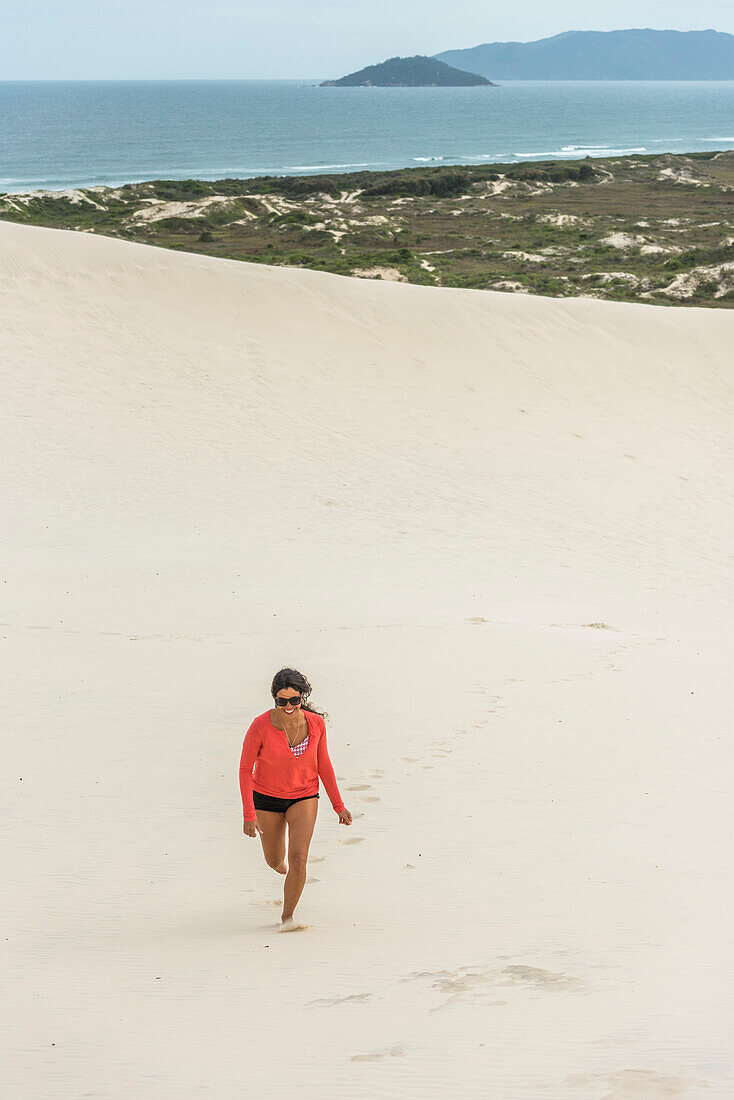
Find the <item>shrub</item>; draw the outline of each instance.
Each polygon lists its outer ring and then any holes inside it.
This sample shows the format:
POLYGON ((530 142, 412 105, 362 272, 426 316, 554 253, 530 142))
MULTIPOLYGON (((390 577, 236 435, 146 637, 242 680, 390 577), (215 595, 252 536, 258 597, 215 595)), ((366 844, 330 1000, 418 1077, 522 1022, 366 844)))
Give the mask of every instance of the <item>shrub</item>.
POLYGON ((174 180, 160 180, 152 181, 151 186, 156 197, 164 200, 173 201, 177 200, 182 201, 212 194, 212 185, 204 181, 189 179, 180 181, 174 180))
POLYGON ((202 227, 202 223, 200 219, 196 219, 176 217, 169 217, 154 221, 149 224, 150 229, 155 232, 159 232, 163 231, 191 235, 197 234, 208 227, 205 223, 202 227))
POLYGON ((512 167, 507 172, 507 178, 523 181, 534 181, 563 182, 568 180, 587 181, 595 178, 594 168, 586 162, 580 165, 549 163, 542 163, 542 165, 524 164, 512 167))
POLYGON ((450 197, 463 193, 471 185, 472 179, 468 172, 445 169, 438 169, 429 174, 402 173, 387 177, 366 188, 363 192, 364 197, 385 195, 408 196, 432 195, 439 197, 450 197))

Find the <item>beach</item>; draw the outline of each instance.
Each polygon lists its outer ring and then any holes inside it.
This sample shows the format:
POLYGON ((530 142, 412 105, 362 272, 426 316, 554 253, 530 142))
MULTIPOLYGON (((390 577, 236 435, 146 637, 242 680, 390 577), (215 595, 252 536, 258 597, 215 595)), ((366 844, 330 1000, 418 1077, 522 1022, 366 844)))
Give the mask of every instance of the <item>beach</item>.
POLYGON ((421 286, 211 258, 103 237, 0 222, 0 321, 3 333, 3 544, 5 939, 3 1058, 7 1094, 19 1100, 292 1096, 624 1100, 732 1096, 732 827, 731 447, 734 319, 729 312, 421 286), (259 839, 244 837, 236 769, 246 727, 271 704, 269 682, 283 665, 301 670, 314 686, 311 702, 328 713, 329 752, 353 825, 341 826, 322 789, 297 935, 277 933, 283 879, 264 864, 259 839))

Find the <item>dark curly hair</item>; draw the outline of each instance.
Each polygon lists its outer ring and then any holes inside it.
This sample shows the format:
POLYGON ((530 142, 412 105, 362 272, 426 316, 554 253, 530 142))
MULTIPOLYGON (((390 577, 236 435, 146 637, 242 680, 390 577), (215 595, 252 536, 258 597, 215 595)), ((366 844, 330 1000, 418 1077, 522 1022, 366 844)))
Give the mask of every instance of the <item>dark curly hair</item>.
POLYGON ((274 676, 271 686, 271 693, 274 700, 278 692, 284 688, 290 688, 300 693, 302 697, 301 708, 320 715, 325 719, 329 717, 328 713, 308 704, 307 700, 312 690, 311 685, 303 674, 293 668, 281 668, 274 676))

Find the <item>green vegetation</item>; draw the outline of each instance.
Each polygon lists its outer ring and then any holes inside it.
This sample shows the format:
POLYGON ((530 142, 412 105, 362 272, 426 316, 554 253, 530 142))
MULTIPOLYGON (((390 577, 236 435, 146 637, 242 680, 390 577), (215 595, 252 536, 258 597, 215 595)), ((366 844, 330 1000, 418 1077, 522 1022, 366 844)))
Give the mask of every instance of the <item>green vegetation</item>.
POLYGON ((347 75, 337 80, 322 82, 321 86, 342 87, 367 87, 374 86, 397 87, 446 86, 473 86, 482 85, 489 86, 493 83, 485 77, 453 67, 439 60, 423 55, 417 55, 412 57, 393 57, 379 64, 373 65, 347 75))
POLYGON ((510 167, 506 174, 507 178, 517 180, 562 182, 567 180, 590 181, 594 179, 594 170, 591 164, 585 162, 579 166, 555 162, 545 162, 543 163, 528 163, 510 167))
POLYGON ((585 295, 615 300, 731 308, 734 304, 734 151, 683 155, 670 154, 477 166, 438 166, 385 172, 218 180, 159 180, 121 187, 0 195, 1 219, 97 233, 184 251, 272 265, 300 266, 345 275, 398 279, 426 285, 494 289, 559 297, 585 295))
POLYGON ((445 197, 461 194, 472 184, 472 178, 468 172, 446 169, 438 169, 431 173, 416 173, 410 175, 398 172, 379 181, 363 189, 361 197, 365 199, 375 196, 387 196, 433 195, 445 197))

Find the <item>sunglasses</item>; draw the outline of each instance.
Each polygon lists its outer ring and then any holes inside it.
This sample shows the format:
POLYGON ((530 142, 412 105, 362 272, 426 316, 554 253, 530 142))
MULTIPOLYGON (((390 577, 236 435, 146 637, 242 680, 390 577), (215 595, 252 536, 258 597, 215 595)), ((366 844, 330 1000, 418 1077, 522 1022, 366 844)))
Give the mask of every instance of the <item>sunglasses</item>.
POLYGON ((277 706, 287 706, 285 705, 295 706, 299 704, 301 700, 300 696, 296 696, 288 698, 276 697, 275 702, 277 706))

